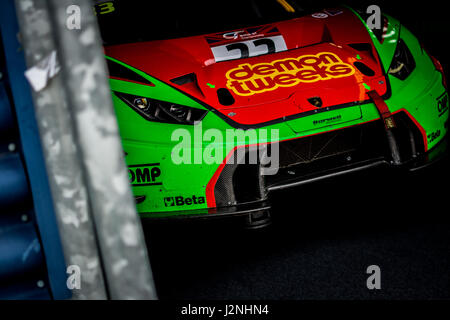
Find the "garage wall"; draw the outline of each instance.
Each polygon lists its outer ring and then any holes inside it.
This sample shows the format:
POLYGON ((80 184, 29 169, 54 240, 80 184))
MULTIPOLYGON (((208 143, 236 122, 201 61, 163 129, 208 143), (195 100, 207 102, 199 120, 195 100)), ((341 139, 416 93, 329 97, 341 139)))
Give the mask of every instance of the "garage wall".
POLYGON ((29 87, 24 76, 25 66, 23 51, 20 46, 14 4, 12 0, 2 0, 0 4, 0 154, 0 299, 66 299, 72 295, 66 286, 66 270, 44 163, 29 87))

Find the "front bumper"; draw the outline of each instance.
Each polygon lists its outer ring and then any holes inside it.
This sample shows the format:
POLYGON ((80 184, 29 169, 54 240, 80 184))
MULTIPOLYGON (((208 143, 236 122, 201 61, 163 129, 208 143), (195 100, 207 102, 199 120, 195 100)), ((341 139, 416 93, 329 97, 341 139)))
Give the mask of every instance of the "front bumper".
MULTIPOLYGON (((290 188, 303 186, 312 183, 364 170, 369 170, 375 168, 383 167, 389 170, 395 170, 404 172, 421 170, 436 164, 448 156, 448 137, 444 137, 433 149, 414 158, 400 165, 395 165, 385 159, 376 159, 361 161, 341 166, 314 174, 307 176, 292 176, 289 180, 285 180, 284 183, 273 184, 267 188, 267 194, 290 188)), ((251 202, 225 207, 190 210, 188 215, 186 211, 179 211, 171 212, 170 216, 155 213, 141 214, 141 218, 155 217, 159 220, 173 219, 182 220, 189 219, 222 218, 231 216, 236 217, 249 215, 270 210, 271 206, 270 202, 267 198, 266 200, 251 202)))
MULTIPOLYGON (((302 186, 319 181, 374 168, 383 167, 387 170, 394 170, 402 172, 416 171, 432 165, 445 158, 448 154, 448 136, 444 136, 432 149, 426 151, 425 143, 419 129, 413 123, 406 112, 399 112, 394 115, 397 123, 401 124, 395 134, 401 153, 402 162, 398 164, 393 162, 390 156, 387 141, 383 140, 383 125, 381 120, 372 121, 365 124, 348 128, 332 133, 328 133, 308 138, 297 139, 299 143, 308 144, 308 149, 321 148, 325 153, 313 159, 308 159, 301 161, 293 159, 281 161, 279 172, 273 176, 258 177, 258 171, 257 164, 252 168, 245 164, 239 170, 239 163, 227 166, 222 170, 214 188, 217 207, 193 210, 165 212, 140 213, 143 218, 149 217, 162 219, 167 218, 213 218, 248 215, 270 210, 269 197, 271 193, 290 188, 302 186), (351 136, 361 138, 352 142, 358 144, 358 148, 350 142, 346 144, 341 144, 341 148, 327 149, 320 146, 312 146, 317 140, 326 145, 326 139, 338 141, 337 134, 343 135, 342 140, 351 136), (240 179, 238 175, 243 172, 242 168, 246 168, 247 174, 240 179), (242 186, 238 189, 234 188, 237 184, 242 186), (252 170, 254 177, 248 174, 252 170), (241 194, 246 188, 247 194, 241 194)), ((295 140, 281 143, 295 143, 295 140)))
POLYGON ((380 167, 406 172, 415 172, 427 168, 436 164, 448 156, 448 137, 446 136, 431 150, 425 153, 420 154, 400 164, 394 164, 389 159, 382 158, 358 161, 351 164, 339 166, 333 169, 323 171, 319 173, 298 177, 294 176, 282 183, 275 184, 268 187, 269 192, 276 191, 308 184, 323 180, 364 170, 380 167))

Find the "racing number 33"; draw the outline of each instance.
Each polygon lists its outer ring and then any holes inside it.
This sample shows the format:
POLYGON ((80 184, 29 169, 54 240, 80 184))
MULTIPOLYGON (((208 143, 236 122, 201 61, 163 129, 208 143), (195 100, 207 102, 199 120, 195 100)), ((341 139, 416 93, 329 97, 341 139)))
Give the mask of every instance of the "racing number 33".
MULTIPOLYGON (((226 46, 226 47, 228 51, 235 50, 237 49, 241 51, 241 55, 240 58, 248 58, 250 55, 249 48, 247 44, 243 43, 235 43, 227 45, 226 46)), ((253 45, 256 47, 263 45, 267 46, 267 54, 271 54, 276 52, 275 45, 274 41, 270 39, 261 39, 253 41, 253 45)))
POLYGON ((238 42, 211 48, 216 62, 229 60, 240 59, 261 55, 266 54, 271 54, 277 52, 284 51, 288 50, 282 36, 273 36, 275 37, 262 38, 254 40, 238 42))

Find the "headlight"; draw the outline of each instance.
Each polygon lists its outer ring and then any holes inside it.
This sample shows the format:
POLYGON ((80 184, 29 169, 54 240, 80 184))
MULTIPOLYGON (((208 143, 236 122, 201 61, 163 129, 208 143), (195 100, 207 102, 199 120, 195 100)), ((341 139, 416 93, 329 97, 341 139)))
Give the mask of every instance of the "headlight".
POLYGON ((152 121, 176 124, 183 124, 192 125, 197 121, 201 121, 208 111, 186 106, 139 96, 132 95, 114 91, 115 95, 132 108, 139 114, 147 120, 152 121))
POLYGON ((416 66, 414 59, 409 49, 402 39, 398 40, 397 48, 388 72, 392 75, 396 77, 401 80, 405 80, 412 72, 416 66))

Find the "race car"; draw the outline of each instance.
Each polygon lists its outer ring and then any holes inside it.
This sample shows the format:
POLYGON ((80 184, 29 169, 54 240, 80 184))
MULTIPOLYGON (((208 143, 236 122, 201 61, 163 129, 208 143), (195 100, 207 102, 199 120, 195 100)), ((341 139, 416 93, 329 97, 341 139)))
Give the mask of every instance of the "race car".
POLYGON ((142 217, 209 217, 233 214, 246 216, 250 226, 264 225, 270 219, 270 192, 302 185, 331 177, 377 166, 416 169, 432 163, 446 152, 446 136, 448 125, 448 96, 443 68, 436 58, 432 57, 410 31, 391 16, 382 14, 380 29, 369 26, 366 14, 345 6, 309 11, 301 7, 301 1, 287 0, 259 1, 229 1, 222 7, 204 1, 188 2, 190 13, 182 14, 187 7, 161 3, 142 25, 148 23, 141 41, 104 46, 110 74, 110 84, 132 186, 138 211, 142 217), (158 28, 160 20, 166 22, 158 28))

